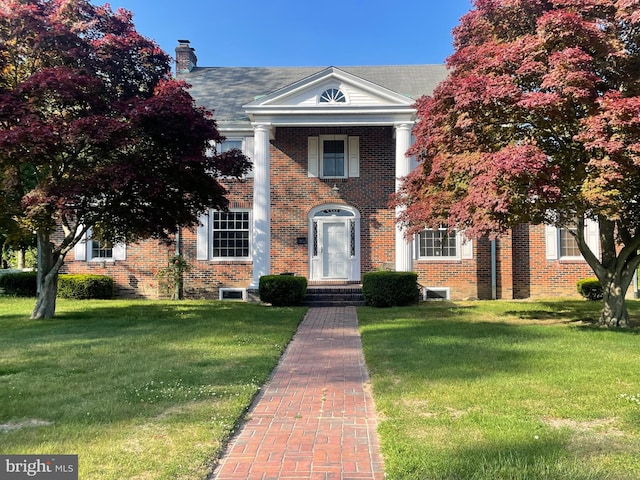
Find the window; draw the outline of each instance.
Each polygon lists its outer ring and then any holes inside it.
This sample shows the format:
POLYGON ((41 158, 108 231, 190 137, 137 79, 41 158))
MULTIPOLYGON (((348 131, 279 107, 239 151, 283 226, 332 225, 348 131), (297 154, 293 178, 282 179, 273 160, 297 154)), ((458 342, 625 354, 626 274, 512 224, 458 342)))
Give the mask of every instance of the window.
MULTIPOLYGON (((251 160, 254 154, 254 136, 248 137, 235 137, 227 138, 223 141, 217 144, 211 140, 210 144, 211 146, 208 150, 207 155, 213 156, 214 151, 219 154, 227 152, 233 149, 239 150, 251 160)), ((253 178, 254 174, 253 169, 247 172, 243 178, 253 178)))
POLYGON ((416 256, 418 260, 460 260, 473 259, 474 255, 473 250, 473 243, 471 239, 466 238, 463 232, 454 230, 450 231, 445 226, 437 229, 425 229, 416 236, 416 256))
POLYGON ((564 228, 558 229, 560 253, 560 257, 581 257, 581 253, 578 246, 577 242, 575 238, 571 233, 577 231, 576 226, 571 228, 564 228))
POLYGON ((227 139, 217 145, 217 152, 222 153, 227 152, 233 149, 243 150, 243 143, 242 139, 227 139))
MULTIPOLYGON (((577 226, 562 227, 562 228, 551 225, 545 225, 546 249, 546 258, 549 260, 561 260, 565 259, 570 261, 582 259, 582 254, 579 249, 577 242, 571 232, 577 233, 577 226)), ((600 243, 599 242, 599 227, 597 221, 589 219, 585 219, 584 226, 584 238, 587 245, 591 251, 597 256, 599 256, 600 243)))
POLYGON ((211 216, 212 234, 212 257, 229 259, 238 258, 250 258, 250 232, 251 224, 249 211, 234 211, 224 212, 214 211, 211 216))
POLYGON ((113 259, 113 249, 112 245, 101 242, 97 240, 92 239, 87 242, 89 243, 90 259, 94 260, 108 260, 113 259))
POLYGON ((319 99, 319 103, 327 103, 331 104, 340 103, 346 103, 346 97, 343 92, 335 88, 331 88, 324 91, 321 95, 319 99))
POLYGON ((308 137, 308 177, 335 178, 360 177, 360 148, 358 136, 336 135, 325 135, 317 137, 308 137))
POLYGON ((113 244, 99 241, 91 238, 91 228, 77 242, 74 248, 74 257, 76 261, 107 262, 126 259, 126 245, 121 243, 113 244))
POLYGON ((345 143, 344 138, 340 140, 323 140, 322 145, 322 177, 345 177, 345 143))
POLYGON ((436 230, 427 229, 419 233, 418 238, 418 258, 458 258, 457 235, 455 231, 449 231, 445 228, 440 228, 436 230))

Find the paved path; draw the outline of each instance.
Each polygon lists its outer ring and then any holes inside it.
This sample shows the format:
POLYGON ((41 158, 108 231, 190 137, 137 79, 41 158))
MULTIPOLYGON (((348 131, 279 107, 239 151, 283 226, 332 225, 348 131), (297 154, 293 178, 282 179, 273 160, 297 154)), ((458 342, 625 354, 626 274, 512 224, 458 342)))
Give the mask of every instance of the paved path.
POLYGON ((309 310, 270 380, 257 398, 248 414, 249 419, 229 445, 226 453, 212 477, 217 480, 274 480, 278 479, 341 480, 379 480, 384 478, 383 467, 376 430, 376 419, 372 397, 368 390, 368 376, 363 357, 355 307, 322 307, 309 310))

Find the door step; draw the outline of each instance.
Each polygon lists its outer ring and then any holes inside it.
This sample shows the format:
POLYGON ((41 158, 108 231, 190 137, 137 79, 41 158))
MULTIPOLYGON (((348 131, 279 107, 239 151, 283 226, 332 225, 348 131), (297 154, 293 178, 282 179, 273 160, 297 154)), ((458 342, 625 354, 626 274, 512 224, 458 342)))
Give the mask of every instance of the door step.
POLYGON ((311 307, 332 306, 363 306, 365 303, 361 285, 356 284, 354 285, 340 285, 308 286, 304 304, 311 307))

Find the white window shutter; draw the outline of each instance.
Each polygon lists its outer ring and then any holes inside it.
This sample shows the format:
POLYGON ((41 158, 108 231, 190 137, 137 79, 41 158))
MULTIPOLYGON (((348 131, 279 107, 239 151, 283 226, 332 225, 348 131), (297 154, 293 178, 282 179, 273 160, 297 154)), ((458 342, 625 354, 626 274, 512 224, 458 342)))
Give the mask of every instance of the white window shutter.
POLYGON ((196 234, 197 246, 197 260, 207 260, 209 257, 209 214, 202 214, 199 218, 199 224, 197 228, 196 234))
MULTIPOLYGON (((86 231, 78 241, 74 247, 74 259, 77 261, 87 261, 87 236, 86 231)), ((83 226, 79 226, 78 229, 82 231, 83 226)))
POLYGON ((348 177, 359 177, 359 136, 349 136, 348 139, 348 177))
POLYGON ((585 219, 585 238, 588 248, 593 252, 596 257, 600 257, 599 250, 599 226, 598 222, 590 219, 585 219))
POLYGON ((559 258, 558 249, 558 231, 556 227, 551 225, 545 225, 545 234, 546 252, 546 256, 547 260, 556 260, 559 258))
POLYGON ((319 177, 319 137, 308 137, 308 177, 319 177))
POLYGON ((126 258, 126 245, 123 243, 118 243, 113 246, 112 252, 114 261, 115 260, 125 260, 126 258))
MULTIPOLYGON (((244 145, 244 154, 251 160, 253 165, 254 149, 254 137, 246 137, 244 145)), ((253 168, 246 174, 246 178, 254 178, 254 170, 253 168)))
POLYGON ((471 239, 467 239, 463 232, 458 232, 457 236, 458 238, 458 242, 460 250, 460 255, 461 259, 473 259, 473 242, 471 239))

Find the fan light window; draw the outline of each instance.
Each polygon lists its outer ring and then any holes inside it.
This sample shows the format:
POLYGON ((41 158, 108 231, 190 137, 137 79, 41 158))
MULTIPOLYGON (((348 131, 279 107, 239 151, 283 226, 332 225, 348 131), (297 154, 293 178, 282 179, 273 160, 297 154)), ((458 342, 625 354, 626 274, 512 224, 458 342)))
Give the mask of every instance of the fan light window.
POLYGON ((344 94, 339 89, 331 88, 324 91, 320 97, 320 103, 328 103, 332 104, 339 103, 346 103, 346 98, 344 94))

